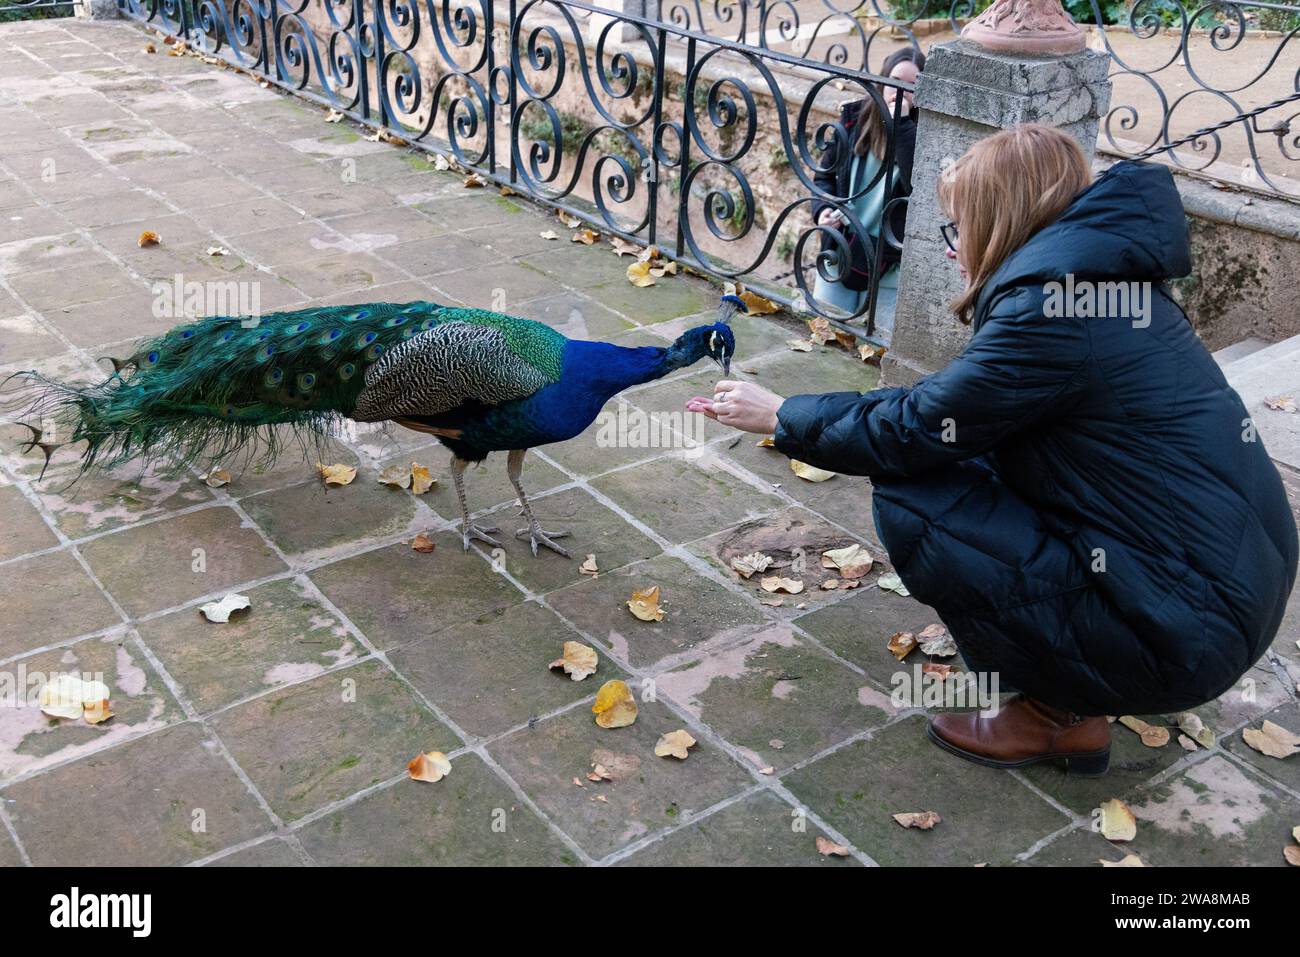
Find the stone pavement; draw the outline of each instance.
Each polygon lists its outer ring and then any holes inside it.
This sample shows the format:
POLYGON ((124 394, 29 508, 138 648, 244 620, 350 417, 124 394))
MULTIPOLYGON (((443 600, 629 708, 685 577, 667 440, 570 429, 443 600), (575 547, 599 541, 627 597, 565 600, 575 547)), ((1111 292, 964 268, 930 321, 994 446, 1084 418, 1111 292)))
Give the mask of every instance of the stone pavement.
MULTIPOLYGON (((0 423, 0 682, 58 670, 103 673, 117 716, 98 726, 45 717, 34 706, 0 708, 0 863, 63 864, 1079 864, 1137 853, 1150 864, 1277 864, 1300 816, 1300 761, 1267 759, 1244 746, 1240 730, 1266 717, 1299 731, 1297 613, 1238 690, 1198 711, 1219 738, 1213 749, 1148 748, 1117 726, 1112 772, 1100 780, 1069 779, 1055 766, 1005 774, 963 763, 926 743, 924 710, 893 707, 891 681, 922 661, 917 651, 900 667, 885 644, 936 619, 918 602, 873 586, 823 592, 819 552, 859 541, 888 567, 870 524, 870 484, 842 476, 815 485, 795 477, 782 457, 716 425, 680 418, 683 401, 710 389, 714 371, 700 366, 616 400, 630 422, 665 422, 674 441, 702 426, 706 447, 603 448, 594 433, 532 453, 524 476, 545 527, 568 527, 576 554, 596 554, 599 576, 508 537, 503 553, 460 551, 445 449, 398 429, 344 434, 329 457, 359 468, 351 486, 325 488, 310 462, 293 455, 214 490, 192 475, 124 469, 67 487, 69 457, 60 454, 42 482, 37 458, 17 451, 24 430, 0 423), (810 590, 773 608, 756 585, 729 572, 730 558, 758 549, 783 562, 810 590), (600 682, 625 677, 642 699, 636 724, 616 731, 597 728, 590 707, 600 682), (1092 809, 1108 798, 1124 798, 1138 815, 1137 840, 1112 846, 1091 828, 1092 809), (375 482, 379 468, 415 460, 432 467, 440 483, 420 498, 375 482), (578 683, 546 668, 572 638, 600 651, 598 673, 578 683), (203 621, 196 606, 233 590, 251 597, 251 613, 224 626, 203 621), (428 749, 447 752, 454 770, 436 785, 407 780, 406 761, 428 749), (635 620, 623 606, 633 589, 660 584, 667 616, 658 625, 635 620), (700 742, 685 762, 652 755, 659 734, 686 727, 700 742), (934 831, 903 830, 890 815, 928 809, 943 815, 934 831), (821 834, 852 849, 848 858, 822 858, 813 841, 821 834), (610 768, 613 781, 586 782, 593 761, 610 768), (410 549, 418 531, 437 542, 431 555, 410 549)), ((260 282, 262 310, 322 303, 422 299, 496 306, 554 324, 568 335, 660 344, 711 313, 718 291, 685 276, 637 290, 610 249, 541 239, 556 217, 493 190, 470 190, 420 157, 324 122, 323 111, 191 58, 147 54, 134 26, 61 21, 0 26, 0 373, 32 367, 69 378, 92 378, 95 359, 172 323, 153 316, 154 280, 260 282), (136 245, 145 228, 163 237, 157 248, 136 245)), ((872 388, 875 373, 837 350, 789 351, 792 327, 761 319, 738 319, 739 372, 780 392, 872 388)), ((518 519, 499 456, 468 475, 473 509, 511 530, 518 519)))

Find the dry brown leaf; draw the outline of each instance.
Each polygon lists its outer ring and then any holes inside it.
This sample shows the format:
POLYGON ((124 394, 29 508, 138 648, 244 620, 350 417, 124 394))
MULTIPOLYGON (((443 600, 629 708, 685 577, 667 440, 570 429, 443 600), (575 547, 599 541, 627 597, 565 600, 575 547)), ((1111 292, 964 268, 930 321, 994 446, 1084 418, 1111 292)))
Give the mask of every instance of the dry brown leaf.
POLYGON ((784 605, 784 598, 775 597, 773 598, 760 598, 760 604, 769 607, 780 607, 784 605))
POLYGON ((1145 867, 1144 863, 1136 854, 1130 854, 1118 861, 1109 861, 1101 859, 1097 862, 1104 867, 1145 867))
POLYGON ((596 716, 596 722, 601 728, 611 729, 629 726, 636 720, 638 710, 634 697, 624 681, 615 679, 606 682, 599 690, 591 710, 596 716))
POLYGON ((440 171, 447 171, 452 169, 453 165, 447 157, 439 154, 433 156, 431 161, 436 169, 440 171))
POLYGON ((840 583, 839 579, 835 578, 830 578, 821 582, 820 587, 823 590, 835 590, 839 587, 840 583))
POLYGON ((799 352, 811 352, 813 349, 813 344, 810 340, 800 339, 791 339, 786 341, 791 350, 799 352))
POLYGON ((432 539, 425 533, 420 533, 415 536, 411 543, 412 550, 421 553, 431 553, 435 550, 436 545, 432 539))
POLYGON ((147 53, 152 54, 157 52, 156 47, 152 42, 145 44, 143 52, 147 53))
POLYGON ((661 278, 667 275, 668 276, 676 275, 678 271, 678 265, 675 261, 667 260, 655 260, 650 263, 649 276, 661 278))
POLYGON ((1208 749, 1214 747, 1216 740, 1216 736, 1212 730, 1205 726, 1201 718, 1193 712, 1179 713, 1176 718, 1178 726, 1185 735, 1202 747, 1208 749))
POLYGON ((576 641, 569 640, 564 642, 562 652, 562 657, 550 663, 549 668, 553 669, 562 668, 564 672, 570 676, 573 681, 579 681, 594 673, 598 666, 598 656, 595 650, 588 646, 576 641))
POLYGON ((411 486, 412 478, 410 467, 398 465, 393 465, 382 469, 376 478, 379 483, 398 488, 407 489, 411 486))
POLYGON ((903 812, 892 815, 893 819, 903 827, 927 830, 931 829, 943 820, 936 811, 923 811, 921 812, 903 812))
POLYGON ((508 186, 502 185, 497 189, 500 196, 507 197, 518 195, 517 192, 508 186))
POLYGON ((331 109, 326 113, 325 122, 335 124, 341 122, 345 114, 340 111, 331 109))
POLYGON ((771 593, 782 591, 791 594, 798 594, 804 591, 804 584, 802 580, 791 579, 780 576, 768 576, 760 580, 760 587, 765 591, 771 593))
POLYGON ((627 278, 630 283, 639 288, 643 288, 655 285, 655 279, 650 274, 651 268, 649 262, 639 261, 630 264, 626 271, 627 278))
POLYGON ((836 473, 818 468, 796 460, 790 459, 791 470, 800 478, 810 482, 823 482, 836 477, 836 473))
POLYGON ((1170 740, 1170 732, 1166 727, 1160 726, 1150 725, 1139 735, 1144 745, 1151 748, 1160 748, 1169 744, 1170 740))
POLYGON ((858 346, 857 352, 860 360, 869 365, 879 365, 884 354, 888 351, 886 346, 873 346, 868 343, 858 346))
POLYGON ((773 561, 771 557, 758 551, 731 559, 730 567, 745 579, 750 579, 754 574, 764 572, 772 565, 773 561))
POLYGON ((686 730, 676 730, 660 736, 654 748, 655 755, 659 757, 674 757, 684 761, 687 757, 689 749, 697 744, 696 740, 686 730))
POLYGON ((1109 840, 1121 842, 1130 841, 1136 837, 1136 818, 1127 804, 1118 799, 1113 799, 1102 804, 1099 809, 1100 815, 1100 829, 1102 836, 1109 840))
POLYGON ((1243 739, 1247 745, 1265 755, 1279 759, 1284 759, 1300 753, 1300 736, 1266 719, 1260 729, 1247 728, 1242 731, 1243 739))
POLYGON ((444 753, 436 751, 420 754, 408 763, 408 773, 410 778, 414 780, 431 783, 436 783, 448 775, 452 766, 444 753))
POLYGON ((887 648, 898 660, 902 660, 916 647, 917 643, 914 635, 909 632, 898 632, 890 637, 887 648))
POLYGON ((883 591, 891 591, 901 596, 905 597, 910 596, 910 592, 902 582, 900 576, 893 572, 889 572, 881 575, 876 582, 877 587, 883 591))
POLYGON ((229 472, 222 468, 214 468, 205 476, 204 481, 207 486, 215 488, 223 487, 231 482, 232 478, 229 472))
POLYGON ((58 674, 42 686, 39 697, 40 710, 49 716, 73 720, 85 717, 89 723, 96 724, 112 716, 108 700, 110 691, 107 685, 97 680, 85 680, 72 674, 58 674))
POLYGON ((1294 397, 1290 395, 1278 395, 1280 396, 1265 397, 1264 402, 1268 409, 1290 413, 1296 413, 1298 410, 1294 397))
POLYGON ((824 856, 829 856, 846 857, 850 855, 850 849, 819 835, 815 840, 815 845, 818 852, 824 856))
POLYGON ((324 465, 318 462, 317 467, 326 485, 334 485, 345 486, 349 484, 356 478, 357 468, 342 464, 324 465))
POLYGON ((1283 852, 1284 858, 1290 865, 1300 867, 1300 846, 1292 845, 1284 848, 1283 852))
POLYGON ((781 312, 781 307, 771 300, 750 291, 739 292, 739 297, 747 308, 749 315, 767 315, 781 312))
POLYGON ((594 577, 598 575, 599 570, 597 565, 595 553, 587 554, 585 559, 578 568, 580 574, 594 577))
POLYGON ((953 666, 947 664, 934 662, 926 662, 922 664, 922 675, 931 674, 935 675, 941 680, 945 680, 953 673, 953 666))
POLYGON ((559 239, 558 235, 554 230, 548 229, 539 233, 540 238, 550 241, 554 241, 559 239))
POLYGON ((1185 751, 1192 752, 1197 751, 1197 745, 1195 741, 1182 732, 1178 736, 1177 740, 1179 744, 1185 751))
MULTIPOLYGON (((619 237, 615 236, 610 238, 610 243, 617 256, 629 255, 638 256, 643 248, 638 245, 627 241, 619 237)), ((577 225, 576 220, 573 225, 577 225)))
POLYGON ((229 250, 225 247, 217 245, 207 247, 206 255, 213 257, 223 257, 229 255, 229 250))
POLYGON ((483 177, 476 173, 471 173, 464 179, 463 184, 464 188, 484 188, 487 184, 487 180, 483 177))
POLYGON ((756 447, 765 448, 775 448, 774 436, 766 436, 755 443, 756 447))
POLYGON ((572 216, 562 210, 556 210, 557 216, 563 225, 568 228, 574 228, 580 225, 581 221, 578 217, 572 216))
POLYGON ((613 775, 605 766, 599 763, 592 764, 592 770, 587 773, 587 779, 592 782, 613 781, 613 775))
POLYGON ((83 717, 88 724, 97 725, 114 717, 114 713, 111 709, 109 700, 106 698, 92 703, 86 703, 83 717))
POLYGON ((427 467, 413 462, 410 467, 411 483, 411 492, 416 495, 422 495, 428 492, 436 483, 427 467))
POLYGON ((821 556, 821 565, 825 568, 838 570, 841 578, 851 579, 861 578, 871 570, 873 560, 868 551, 856 542, 845 547, 824 551, 821 556))
POLYGON ((571 235, 570 241, 574 243, 578 243, 589 246, 593 245, 600 238, 599 234, 590 229, 581 229, 571 235))
POLYGON ((654 585, 647 589, 641 590, 634 590, 631 597, 627 602, 627 606, 634 616, 643 621, 650 622, 663 621, 664 613, 659 605, 660 595, 660 589, 658 585, 654 585))
POLYGON ((835 337, 834 329, 825 317, 817 317, 806 321, 811 334, 810 335, 811 341, 818 345, 824 345, 835 337))
POLYGON ((161 243, 161 237, 157 232, 150 230, 144 230, 138 238, 138 246, 142 248, 156 246, 161 243))
POLYGON ((842 589, 856 589, 862 583, 857 579, 847 580, 841 581, 839 587, 842 589))
POLYGON ((935 625, 930 625, 917 634, 917 640, 922 653, 934 657, 950 657, 955 655, 958 649, 954 639, 946 631, 943 626, 935 625), (933 633, 936 628, 940 630, 938 634, 933 633))

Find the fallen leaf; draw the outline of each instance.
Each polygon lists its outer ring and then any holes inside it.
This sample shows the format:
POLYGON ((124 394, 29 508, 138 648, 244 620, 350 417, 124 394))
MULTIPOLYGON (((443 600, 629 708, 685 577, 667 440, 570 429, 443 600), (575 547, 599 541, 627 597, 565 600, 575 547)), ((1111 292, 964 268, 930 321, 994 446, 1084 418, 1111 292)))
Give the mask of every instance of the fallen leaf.
POLYGON ((1265 755, 1279 759, 1290 757, 1300 752, 1300 737, 1271 721, 1265 720, 1261 729, 1247 728, 1242 731, 1243 739, 1247 745, 1265 755))
POLYGON ((794 351, 807 353, 813 351, 813 344, 810 340, 802 339, 789 339, 786 344, 794 351))
POLYGON ((354 467, 342 464, 324 465, 318 462, 317 467, 326 485, 334 485, 345 486, 351 483, 355 478, 357 469, 354 467))
POLYGON ((631 725, 637 718, 637 706, 634 698, 624 681, 615 679, 606 682, 599 690, 591 710, 596 716, 596 722, 601 728, 614 729, 631 725))
POLYGON ((1099 809, 1101 834, 1108 840, 1121 842, 1133 840, 1136 836, 1136 819, 1129 806, 1119 799, 1113 799, 1102 804, 1099 809))
POLYGON ((771 765, 763 768, 759 769, 759 773, 765 775, 770 776, 774 774, 775 769, 771 765))
POLYGON ((887 647, 897 660, 902 660, 915 648, 917 643, 914 635, 909 632, 898 632, 890 637, 887 647))
POLYGON ((436 546, 435 542, 425 533, 420 533, 415 536, 411 543, 412 550, 421 553, 431 553, 435 550, 436 546))
POLYGON ((1290 395, 1278 395, 1280 396, 1265 397, 1264 402, 1268 409, 1289 413, 1297 413, 1297 406, 1294 397, 1290 395))
POLYGON ((205 476, 204 481, 207 486, 215 488, 223 487, 231 482, 231 476, 229 472, 222 468, 215 468, 205 476))
POLYGON ((798 594, 804 591, 804 583, 800 580, 791 579, 778 576, 769 576, 760 580, 760 587, 765 591, 771 593, 779 591, 784 591, 790 594, 798 594))
POLYGON ((586 786, 579 778, 575 776, 572 780, 573 784, 581 788, 585 788, 586 786))
POLYGON ((634 616, 643 621, 663 621, 664 613, 659 605, 660 589, 658 584, 644 590, 634 590, 631 599, 627 601, 627 606, 634 616))
POLYGON ((222 246, 211 246, 207 248, 207 255, 213 257, 223 257, 229 255, 229 250, 222 246))
POLYGON ((585 559, 578 568, 580 574, 587 575, 594 577, 597 576, 599 570, 597 564, 595 554, 593 553, 587 555, 585 559))
POLYGON ((138 239, 138 246, 142 248, 155 246, 160 244, 161 238, 157 232, 150 230, 145 230, 140 235, 138 239))
POLYGON ((508 186, 502 185, 498 189, 499 196, 508 197, 518 195, 517 192, 508 186))
POLYGON ((855 543, 844 547, 823 552, 821 556, 821 565, 825 568, 838 570, 841 578, 852 579, 861 578, 870 571, 873 563, 872 556, 860 545, 855 543))
POLYGON ((820 588, 823 590, 835 590, 839 587, 840 583, 839 579, 831 578, 821 582, 820 588))
POLYGON ((854 579, 841 581, 839 585, 840 589, 856 589, 861 584, 860 580, 854 579))
POLYGON ((757 551, 752 553, 731 559, 730 567, 748 581, 755 573, 761 573, 772 565, 773 561, 771 557, 757 551))
POLYGON ((815 845, 818 852, 824 856, 829 856, 846 857, 850 855, 850 849, 819 835, 815 840, 815 845))
POLYGON ((1104 867, 1145 867, 1144 863, 1136 854, 1130 854, 1117 861, 1109 861, 1101 859, 1097 862, 1104 867))
POLYGON ((835 337, 834 329, 826 318, 822 317, 807 320, 811 341, 818 345, 823 345, 835 337))
POLYGON ((447 171, 451 169, 452 165, 449 159, 441 154, 438 154, 432 157, 432 162, 435 168, 440 171, 447 171))
POLYGON ((156 46, 151 42, 144 45, 143 52, 151 54, 156 53, 156 46))
POLYGON ((774 436, 766 436, 755 443, 756 447, 765 448, 775 448, 774 436))
POLYGON ((1290 865, 1300 867, 1300 846, 1292 845, 1284 848, 1283 852, 1284 858, 1290 865))
POLYGON ((1144 745, 1154 748, 1163 747, 1169 743, 1170 737, 1168 729, 1162 726, 1151 725, 1134 716, 1127 715, 1118 717, 1119 722, 1139 735, 1144 745))
POLYGON ((1202 747, 1208 749, 1214 747, 1216 740, 1216 736, 1212 730, 1205 726, 1201 718, 1193 712, 1185 712, 1177 715, 1176 719, 1178 726, 1185 734, 1202 747))
POLYGON ((868 343, 858 346, 857 352, 860 360, 869 365, 878 365, 884 354, 888 351, 886 346, 873 346, 868 343))
POLYGON ((935 675, 941 680, 945 680, 953 673, 953 666, 946 664, 934 662, 926 662, 922 664, 922 674, 931 674, 935 675))
POLYGON ((598 233, 590 229, 581 229, 571 235, 570 241, 576 243, 580 243, 584 245, 591 246, 600 238, 598 233))
POLYGON ((1180 733, 1177 739, 1179 744, 1185 751, 1192 752, 1197 751, 1197 746, 1196 742, 1185 734, 1180 733))
POLYGON ((932 625, 917 634, 917 641, 923 654, 935 657, 951 657, 957 653, 957 646, 952 636, 946 633, 946 629, 938 635, 926 634, 936 627, 932 625))
POLYGON ((648 262, 639 261, 630 264, 626 271, 627 278, 635 287, 643 288, 655 285, 655 280, 650 274, 650 266, 648 262))
POLYGON ((561 668, 575 681, 579 681, 594 673, 597 669, 598 663, 598 656, 595 650, 588 646, 576 641, 569 640, 563 643, 562 657, 550 663, 549 669, 561 668))
POLYGON ((199 606, 199 610, 204 617, 211 622, 220 623, 228 622, 234 612, 250 608, 251 602, 247 596, 231 593, 216 601, 199 606))
POLYGON ((408 773, 411 779, 424 782, 435 783, 441 780, 450 773, 451 765, 445 754, 437 751, 420 754, 408 763, 408 773))
POLYGON ((660 736, 654 748, 655 755, 659 757, 666 757, 671 756, 683 761, 687 758, 689 749, 697 744, 696 740, 686 730, 676 730, 660 736))
POLYGON ((339 123, 343 119, 345 114, 340 111, 330 109, 325 118, 325 122, 333 124, 339 123))
MULTIPOLYGON (((641 247, 634 243, 629 242, 619 237, 615 236, 610 238, 610 243, 614 250, 617 256, 630 255, 637 256, 641 251, 641 247)), ((572 225, 577 225, 576 219, 572 225)))
POLYGON ((588 780, 593 782, 608 781, 613 781, 613 774, 599 762, 592 765, 592 770, 587 773, 588 780))
POLYGON ((936 811, 924 811, 922 812, 903 812, 892 815, 893 819, 903 827, 927 830, 931 829, 943 820, 936 811))
POLYGON ((550 241, 554 241, 559 239, 558 234, 553 230, 548 229, 539 233, 540 238, 550 241))
POLYGON ((428 492, 436 483, 427 467, 413 462, 410 467, 411 485, 411 492, 416 495, 422 495, 428 492))
POLYGON ((900 576, 893 572, 889 572, 881 575, 877 580, 877 587, 884 591, 891 591, 901 596, 905 597, 910 596, 910 592, 902 582, 900 576))
POLYGON ((463 180, 463 188, 482 188, 487 185, 487 181, 483 177, 476 173, 471 173, 463 180))
POLYGON ((72 674, 59 674, 42 686, 39 697, 39 705, 42 712, 53 717, 75 720, 85 716, 90 724, 96 724, 112 716, 108 701, 110 691, 106 684, 97 680, 85 680, 72 674))
POLYGON ((649 272, 650 276, 662 278, 662 277, 676 275, 678 271, 678 265, 675 261, 667 260, 659 260, 652 263, 649 272))
POLYGON ((97 725, 115 716, 111 709, 109 700, 106 698, 92 703, 86 703, 83 718, 88 724, 97 725))
POLYGON ((381 484, 404 489, 410 488, 412 480, 411 468, 405 466, 397 465, 392 465, 381 470, 377 477, 377 481, 381 484))
POLYGON ((817 468, 791 458, 790 465, 793 472, 800 478, 810 482, 823 482, 836 477, 836 473, 817 468))
POLYGON ((561 222, 565 227, 572 228, 579 226, 582 222, 579 218, 572 216, 561 210, 557 210, 557 216, 561 222))
POLYGON ((747 308, 749 315, 767 315, 781 312, 781 307, 771 300, 750 291, 740 292, 739 297, 747 308))
POLYGON ((784 599, 779 597, 774 597, 770 598, 760 598, 760 604, 769 607, 780 607, 784 605, 784 599))

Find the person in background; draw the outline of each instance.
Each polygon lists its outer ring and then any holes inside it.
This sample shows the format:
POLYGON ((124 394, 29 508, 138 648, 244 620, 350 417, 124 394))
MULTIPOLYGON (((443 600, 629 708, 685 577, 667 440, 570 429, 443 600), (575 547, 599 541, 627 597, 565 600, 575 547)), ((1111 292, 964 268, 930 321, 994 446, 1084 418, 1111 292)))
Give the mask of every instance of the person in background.
MULTIPOLYGON (((841 138, 834 138, 822 155, 814 183, 825 193, 839 198, 853 209, 857 221, 869 235, 872 244, 865 244, 840 211, 826 202, 814 203, 813 216, 819 225, 840 230, 853 256, 847 270, 837 281, 830 282, 817 273, 812 296, 823 309, 829 306, 851 315, 863 307, 869 294, 876 244, 882 247, 880 291, 877 296, 879 316, 891 326, 900 252, 882 238, 882 213, 888 201, 911 194, 911 177, 917 127, 912 109, 912 92, 882 85, 881 92, 889 120, 899 113, 894 130, 893 177, 887 192, 883 175, 869 188, 863 189, 877 177, 885 158, 890 133, 876 101, 870 95, 842 107, 840 121, 853 146, 842 156, 841 138)), ((924 68, 925 56, 917 47, 904 47, 887 56, 882 66, 882 75, 912 86, 924 68)), ((890 228, 895 238, 902 240, 907 205, 901 202, 890 213, 890 228)), ((822 250, 835 248, 832 238, 823 237, 822 250)))
POLYGON ((943 712, 930 719, 929 736, 937 746, 971 761, 1001 769, 1062 760, 1071 773, 1101 774, 1110 762, 1110 715, 1172 714, 1194 708, 1229 692, 1266 650, 1280 628, 1297 571, 1297 530, 1282 481, 1242 402, 1164 284, 1192 271, 1187 217, 1168 167, 1120 161, 1094 181, 1080 145, 1060 130, 1029 123, 982 139, 945 172, 938 186, 939 205, 950 219, 941 229, 966 286, 950 308, 974 330, 968 346, 946 366, 912 386, 782 398, 751 382, 721 381, 699 411, 737 429, 773 436, 779 452, 819 468, 871 477, 876 532, 910 594, 937 611, 973 672, 991 672, 1020 693, 995 711, 943 712), (1092 295, 1061 308, 1060 293, 1065 284, 1092 295))

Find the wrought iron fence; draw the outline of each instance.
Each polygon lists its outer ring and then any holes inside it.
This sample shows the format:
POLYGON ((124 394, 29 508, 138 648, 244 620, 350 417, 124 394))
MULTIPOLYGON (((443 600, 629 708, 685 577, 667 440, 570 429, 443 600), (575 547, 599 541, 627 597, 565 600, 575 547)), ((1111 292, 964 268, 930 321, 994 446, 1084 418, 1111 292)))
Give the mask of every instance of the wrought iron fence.
POLYGON ((893 188, 895 132, 908 97, 892 94, 893 112, 886 106, 885 88, 909 94, 911 86, 840 65, 821 63, 570 0, 383 0, 118 0, 122 14, 187 40, 188 44, 424 150, 445 154, 464 168, 592 223, 602 234, 637 241, 714 278, 740 280, 798 311, 819 314, 872 339, 877 285, 854 309, 837 309, 815 294, 819 275, 825 289, 847 277, 858 241, 871 252, 866 268, 874 278, 882 274, 886 242, 897 248, 902 236, 887 225, 905 199, 900 197, 871 223, 858 218, 854 203, 874 187, 893 188), (839 113, 843 103, 874 102, 886 132, 885 154, 875 176, 841 195, 823 158, 828 146, 847 156, 853 140, 839 113), (813 207, 840 211, 842 226, 815 223, 813 207))

